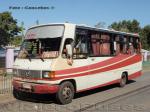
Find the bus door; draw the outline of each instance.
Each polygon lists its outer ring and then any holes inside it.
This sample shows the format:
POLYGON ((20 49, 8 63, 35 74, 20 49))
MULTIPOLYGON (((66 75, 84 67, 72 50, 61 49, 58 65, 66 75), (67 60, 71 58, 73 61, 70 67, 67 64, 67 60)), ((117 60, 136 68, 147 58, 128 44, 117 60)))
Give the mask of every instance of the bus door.
POLYGON ((87 36, 85 32, 76 32, 75 41, 74 39, 73 46, 73 63, 72 65, 73 67, 78 69, 78 72, 81 77, 82 75, 84 80, 83 82, 82 77, 78 78, 82 80, 77 80, 79 81, 78 84, 81 84, 79 85, 83 87, 80 87, 84 89, 86 86, 87 82, 87 78, 84 77, 88 77, 89 64, 88 59, 88 43, 87 36))

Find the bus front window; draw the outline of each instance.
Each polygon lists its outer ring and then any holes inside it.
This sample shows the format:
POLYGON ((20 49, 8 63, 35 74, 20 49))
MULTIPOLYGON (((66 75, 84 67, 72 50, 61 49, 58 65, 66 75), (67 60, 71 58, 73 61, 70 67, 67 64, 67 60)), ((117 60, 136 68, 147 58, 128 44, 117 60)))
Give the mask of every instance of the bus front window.
POLYGON ((19 54, 18 57, 19 58, 44 58, 42 59, 50 58, 54 58, 58 57, 59 54, 59 50, 61 41, 61 37, 56 37, 58 38, 51 38, 35 39, 28 39, 24 41, 19 54))

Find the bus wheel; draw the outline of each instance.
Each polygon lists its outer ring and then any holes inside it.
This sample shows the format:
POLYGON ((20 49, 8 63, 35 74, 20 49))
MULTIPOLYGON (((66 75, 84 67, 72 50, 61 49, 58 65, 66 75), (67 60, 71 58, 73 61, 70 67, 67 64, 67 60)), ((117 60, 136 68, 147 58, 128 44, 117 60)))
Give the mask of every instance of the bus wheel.
POLYGON ((13 94, 14 98, 19 99, 17 100, 22 100, 23 98, 22 93, 19 91, 15 89, 13 89, 13 94))
POLYGON ((119 84, 120 87, 124 87, 126 85, 127 81, 127 77, 126 73, 122 73, 122 74, 119 84))
POLYGON ((64 82, 60 85, 59 91, 56 93, 56 99, 59 104, 66 104, 71 103, 74 96, 75 91, 74 87, 72 83, 68 81, 64 82))

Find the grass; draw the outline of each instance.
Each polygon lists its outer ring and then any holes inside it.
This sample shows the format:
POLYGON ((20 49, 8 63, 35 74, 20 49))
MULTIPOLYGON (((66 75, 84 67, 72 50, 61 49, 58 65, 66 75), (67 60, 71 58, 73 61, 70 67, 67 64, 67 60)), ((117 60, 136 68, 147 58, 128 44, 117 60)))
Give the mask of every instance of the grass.
POLYGON ((143 70, 150 70, 150 61, 145 61, 147 62, 143 62, 143 70))
POLYGON ((147 62, 144 61, 143 63, 143 67, 148 67, 149 66, 150 68, 150 61, 145 61, 147 62))

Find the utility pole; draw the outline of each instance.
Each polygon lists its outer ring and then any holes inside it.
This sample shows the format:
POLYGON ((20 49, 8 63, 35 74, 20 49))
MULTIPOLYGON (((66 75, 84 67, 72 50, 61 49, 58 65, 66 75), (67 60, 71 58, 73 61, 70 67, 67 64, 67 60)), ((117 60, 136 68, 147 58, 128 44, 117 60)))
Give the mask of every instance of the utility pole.
POLYGON ((39 20, 36 20, 36 25, 39 25, 39 20))
POLYGON ((22 20, 21 25, 21 29, 22 41, 23 43, 24 37, 24 22, 22 20))

